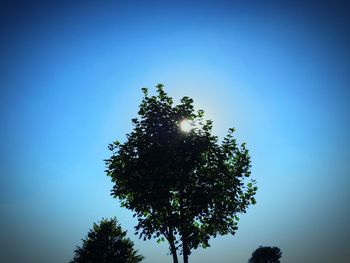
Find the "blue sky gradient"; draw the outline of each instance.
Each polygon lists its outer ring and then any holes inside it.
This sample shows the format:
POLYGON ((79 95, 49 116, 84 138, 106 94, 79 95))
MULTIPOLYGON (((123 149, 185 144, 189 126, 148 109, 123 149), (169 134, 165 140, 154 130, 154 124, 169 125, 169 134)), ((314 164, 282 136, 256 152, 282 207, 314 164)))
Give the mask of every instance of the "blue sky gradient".
POLYGON ((349 82, 350 70, 348 5, 341 2, 316 2, 302 3, 248 1, 244 4, 231 1, 173 1, 165 2, 126 1, 122 2, 26 3, 1 3, 0 27, 2 39, 0 45, 0 114, 1 118, 0 147, 0 262, 22 262, 51 263, 68 262, 73 256, 73 252, 94 222, 104 217, 116 216, 148 263, 172 262, 165 243, 160 245, 153 240, 144 242, 133 236, 135 221, 130 212, 124 209, 109 194, 112 184, 104 172, 104 160, 110 156, 106 146, 116 139, 123 141, 132 128, 131 121, 137 114, 143 87, 153 88, 159 82, 165 84, 165 91, 177 101, 183 96, 193 97, 197 109, 204 109, 208 118, 214 120, 214 133, 222 137, 232 125, 240 142, 246 142, 252 158, 252 176, 258 181, 257 205, 252 207, 242 216, 236 236, 218 237, 211 242, 212 247, 195 251, 189 259, 194 263, 219 261, 223 263, 246 262, 258 245, 277 245, 283 250, 283 262, 344 262, 350 257, 349 194, 350 171, 349 82))

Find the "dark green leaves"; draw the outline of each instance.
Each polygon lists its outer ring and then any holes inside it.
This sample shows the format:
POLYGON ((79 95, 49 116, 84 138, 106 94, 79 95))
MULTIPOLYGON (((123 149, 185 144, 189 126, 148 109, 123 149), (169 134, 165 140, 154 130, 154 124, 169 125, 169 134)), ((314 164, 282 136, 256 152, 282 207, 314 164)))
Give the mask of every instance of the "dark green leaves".
POLYGON ((218 140, 218 136, 211 135, 213 124, 211 120, 203 121, 204 113, 203 109, 195 112, 192 99, 188 97, 183 97, 178 105, 173 106, 172 98, 164 92, 162 84, 158 84, 156 96, 149 96, 147 88, 142 89, 144 95, 139 108, 138 118, 131 119, 134 126, 133 131, 127 135, 127 140, 121 144, 113 144, 108 148, 114 151, 113 156, 106 161, 108 174, 114 184, 112 195, 120 200, 123 206, 133 211, 139 222, 135 229, 140 238, 149 239, 153 237, 157 238, 157 242, 167 239, 171 247, 178 247, 181 241, 182 251, 189 254, 191 249, 195 249, 199 246, 208 247, 210 238, 217 235, 234 234, 237 229, 238 213, 244 213, 249 205, 255 203, 254 195, 257 189, 254 181, 245 181, 250 175, 250 157, 245 145, 238 145, 234 137, 234 129, 231 128, 221 144, 218 140), (179 125, 184 118, 201 124, 187 133, 181 132, 179 125))

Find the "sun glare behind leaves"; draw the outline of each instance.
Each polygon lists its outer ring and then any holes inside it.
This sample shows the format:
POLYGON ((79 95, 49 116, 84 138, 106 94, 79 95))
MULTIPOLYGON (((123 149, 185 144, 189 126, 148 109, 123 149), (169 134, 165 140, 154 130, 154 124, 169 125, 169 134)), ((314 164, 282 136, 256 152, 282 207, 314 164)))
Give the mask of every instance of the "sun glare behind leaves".
POLYGON ((186 132, 184 133, 188 133, 192 130, 193 126, 192 122, 190 120, 186 119, 182 120, 180 123, 180 127, 181 131, 186 132))

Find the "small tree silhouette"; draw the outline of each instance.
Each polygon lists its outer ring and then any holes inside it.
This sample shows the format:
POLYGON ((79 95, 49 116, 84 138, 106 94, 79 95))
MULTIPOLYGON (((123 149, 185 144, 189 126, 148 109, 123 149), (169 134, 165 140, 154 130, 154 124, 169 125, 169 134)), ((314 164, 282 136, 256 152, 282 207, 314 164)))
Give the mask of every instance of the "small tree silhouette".
POLYGON ((248 262, 249 263, 280 263, 280 259, 282 255, 280 248, 276 247, 265 247, 261 246, 255 250, 252 254, 252 256, 248 262))
POLYGON ((117 224, 116 217, 111 219, 102 219, 99 224, 94 223, 92 229, 88 233, 86 238, 82 240, 83 242, 82 247, 77 247, 75 251, 75 257, 69 263, 136 263, 142 261, 143 256, 137 255, 137 251, 133 247, 133 242, 128 238, 126 238, 126 231, 122 231, 121 226, 117 224))
POLYGON ((138 224, 135 228, 139 237, 144 239, 157 238, 159 243, 167 239, 174 263, 178 262, 177 249, 181 248, 184 263, 187 263, 191 250, 200 247, 208 247, 210 238, 219 235, 236 234, 239 213, 245 213, 248 206, 255 203, 254 195, 257 189, 254 181, 245 181, 250 175, 250 157, 244 143, 239 146, 233 136, 234 129, 229 129, 228 134, 220 144, 217 137, 211 134, 212 128, 212 120, 203 121, 204 111, 200 110, 195 113, 192 99, 188 97, 182 97, 180 105, 173 105, 173 100, 163 91, 163 85, 158 84, 156 96, 149 96, 147 88, 143 89, 144 96, 139 109, 139 117, 132 120, 134 127, 133 131, 128 135, 125 143, 115 142, 108 146, 113 153, 111 158, 106 160, 107 168, 106 172, 114 184, 112 195, 121 201, 121 205, 133 211, 138 220, 138 224))

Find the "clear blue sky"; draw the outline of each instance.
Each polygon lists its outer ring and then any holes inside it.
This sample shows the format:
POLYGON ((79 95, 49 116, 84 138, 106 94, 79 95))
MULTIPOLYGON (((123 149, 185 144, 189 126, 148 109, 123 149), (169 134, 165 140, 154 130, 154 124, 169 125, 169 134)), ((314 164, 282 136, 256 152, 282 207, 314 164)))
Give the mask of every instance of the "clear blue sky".
POLYGON ((143 86, 151 89, 159 82, 163 83, 167 92, 176 100, 185 95, 192 97, 197 107, 203 109, 214 122, 214 132, 221 137, 232 126, 236 127, 239 141, 246 141, 252 157, 252 175, 258 183, 257 205, 250 208, 241 219, 237 235, 213 239, 211 248, 194 252, 189 259, 194 263, 223 263, 246 262, 254 249, 261 245, 277 245, 283 250, 283 263, 304 262, 346 262, 350 256, 349 196, 350 156, 349 88, 350 68, 349 7, 336 2, 300 4, 248 1, 244 4, 219 1, 134 2, 54 4, 50 3, 31 3, 0 3, 0 82, 1 86, 0 105, 0 176, 0 261, 6 263, 28 262, 45 263, 68 262, 73 256, 73 251, 93 223, 104 217, 116 216, 148 263, 172 262, 165 245, 158 245, 154 240, 143 242, 132 235, 135 221, 127 210, 119 208, 118 202, 109 195, 112 184, 104 172, 104 159, 110 156, 106 146, 115 139, 123 141, 132 128, 130 119, 136 116, 143 86))

